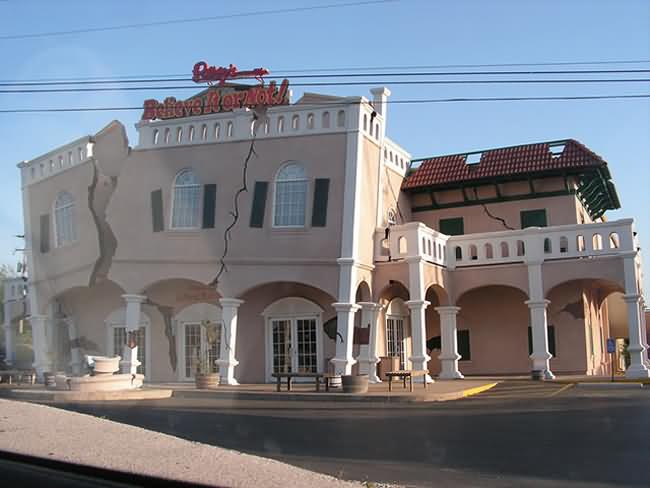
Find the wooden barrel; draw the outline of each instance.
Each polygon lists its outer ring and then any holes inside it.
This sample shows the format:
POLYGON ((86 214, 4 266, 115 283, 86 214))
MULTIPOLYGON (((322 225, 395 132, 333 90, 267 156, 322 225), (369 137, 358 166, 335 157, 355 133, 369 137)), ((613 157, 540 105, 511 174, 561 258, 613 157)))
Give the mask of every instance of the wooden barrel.
POLYGON ((359 394, 363 394, 367 393, 368 389, 368 375, 344 375, 341 377, 342 381, 342 389, 343 393, 359 394))
POLYGON ((195 379, 195 384, 197 389, 215 389, 218 387, 220 380, 219 374, 215 373, 210 374, 196 374, 195 379))
POLYGON ((334 375, 336 376, 332 376, 329 380, 329 383, 330 389, 337 389, 341 388, 341 376, 339 375, 334 375))

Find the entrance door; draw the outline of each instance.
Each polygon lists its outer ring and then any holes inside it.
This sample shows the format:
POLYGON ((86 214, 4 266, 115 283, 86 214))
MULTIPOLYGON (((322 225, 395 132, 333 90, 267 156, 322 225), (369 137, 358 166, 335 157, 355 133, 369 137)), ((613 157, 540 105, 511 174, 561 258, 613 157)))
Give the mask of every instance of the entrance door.
POLYGON ((387 316, 386 323, 386 335, 387 355, 391 357, 399 357, 400 365, 400 369, 405 369, 406 365, 406 341, 404 335, 404 319, 401 317, 391 316, 387 316))
POLYGON ((198 323, 183 323, 183 365, 184 369, 183 374, 183 378, 187 380, 193 379, 202 358, 206 360, 212 372, 216 373, 220 370, 214 361, 219 358, 221 336, 221 324, 216 324, 216 337, 209 337, 209 333, 206 327, 198 323))
POLYGON ((268 325, 267 355, 271 363, 267 370, 267 381, 273 381, 271 373, 287 373, 291 372, 310 373, 320 372, 319 362, 320 352, 320 341, 318 335, 318 327, 316 318, 303 317, 294 318, 270 319, 268 325))

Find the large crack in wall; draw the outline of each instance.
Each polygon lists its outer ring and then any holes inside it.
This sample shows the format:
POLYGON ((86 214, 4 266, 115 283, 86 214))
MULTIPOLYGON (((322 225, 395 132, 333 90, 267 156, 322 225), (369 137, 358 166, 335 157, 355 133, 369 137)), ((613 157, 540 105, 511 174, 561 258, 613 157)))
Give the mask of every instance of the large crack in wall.
POLYGON ((118 180, 116 176, 111 177, 101 174, 96 160, 93 160, 93 178, 88 189, 88 208, 91 213, 96 227, 99 247, 99 256, 95 263, 91 274, 89 278, 89 287, 93 287, 98 281, 101 282, 107 278, 118 243, 112 229, 106 219, 106 209, 116 189, 118 180), (101 195, 97 188, 101 185, 104 187, 109 187, 107 194, 101 195))
POLYGON ((170 306, 166 306, 155 302, 148 297, 147 298, 146 304, 156 308, 163 318, 164 328, 165 335, 167 339, 169 347, 169 357, 171 366, 173 371, 176 372, 177 366, 176 341, 173 329, 172 320, 174 313, 174 308, 170 306))

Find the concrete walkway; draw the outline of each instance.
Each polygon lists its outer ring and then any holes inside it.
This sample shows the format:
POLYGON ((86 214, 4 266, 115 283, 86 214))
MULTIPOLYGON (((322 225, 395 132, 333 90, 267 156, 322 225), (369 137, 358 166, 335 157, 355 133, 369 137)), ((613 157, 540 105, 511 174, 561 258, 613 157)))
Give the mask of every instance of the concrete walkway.
POLYGON ((460 399, 488 390, 496 385, 499 381, 489 380, 440 380, 428 385, 426 389, 419 377, 414 382, 412 393, 408 387, 404 388, 401 381, 395 382, 390 393, 387 383, 371 384, 367 394, 345 394, 336 389, 326 393, 321 385, 321 392, 316 392, 313 382, 292 384, 292 392, 286 392, 286 383, 282 383, 282 391, 276 392, 276 384, 248 384, 236 386, 219 385, 216 390, 197 390, 192 383, 171 383, 151 384, 147 387, 161 389, 172 389, 174 398, 209 398, 255 400, 267 400, 284 401, 288 400, 307 401, 340 401, 388 403, 395 402, 436 402, 460 399))
POLYGON ((190 482, 231 487, 271 487, 304 486, 329 488, 360 487, 360 484, 342 481, 280 462, 181 439, 175 437, 82 414, 62 410, 46 406, 0 399, 0 449, 52 459, 172 479, 179 479, 190 482))

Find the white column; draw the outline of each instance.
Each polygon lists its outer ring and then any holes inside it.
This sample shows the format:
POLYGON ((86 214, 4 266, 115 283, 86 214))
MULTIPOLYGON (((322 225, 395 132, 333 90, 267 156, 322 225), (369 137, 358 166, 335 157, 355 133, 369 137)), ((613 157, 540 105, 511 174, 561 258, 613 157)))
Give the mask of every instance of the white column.
POLYGON ((331 304, 337 312, 336 356, 331 360, 336 374, 345 375, 351 375, 352 367, 357 361, 353 358, 354 320, 356 311, 360 308, 359 305, 352 303, 342 303, 339 302, 331 304))
POLYGON ((464 377, 458 368, 458 362, 461 357, 458 352, 457 335, 457 317, 460 307, 454 306, 439 306, 434 309, 440 314, 441 344, 441 353, 439 357, 441 361, 441 371, 439 377, 442 379, 462 379, 464 377))
POLYGON ((146 300, 146 296, 131 294, 126 294, 122 296, 126 303, 126 311, 125 318, 126 326, 127 342, 123 349, 122 359, 120 362, 121 372, 124 374, 136 374, 137 368, 140 364, 137 358, 138 354, 138 347, 135 342, 135 336, 140 326, 141 304, 146 300))
POLYGON ((646 378, 650 377, 650 372, 646 364, 646 350, 642 341, 641 320, 639 303, 640 299, 640 295, 636 294, 627 294, 622 297, 627 306, 628 312, 628 319, 629 341, 628 351, 630 356, 630 365, 626 371, 626 377, 631 378, 646 378))
POLYGON ((641 328, 642 344, 645 348, 644 355, 644 359, 646 367, 650 368, 650 346, 648 342, 647 326, 645 314, 645 300, 642 295, 639 302, 639 312, 641 328))
POLYGON ((369 302, 359 302, 358 305, 361 306, 361 327, 365 327, 369 328, 369 345, 360 345, 360 354, 357 360, 359 363, 359 370, 360 374, 368 374, 370 383, 380 383, 381 381, 377 374, 377 364, 380 360, 377 356, 378 320, 380 311, 382 307, 380 304, 369 302))
POLYGON ((15 329, 12 323, 13 316, 12 311, 12 302, 8 300, 4 302, 4 327, 5 349, 5 363, 8 365, 13 365, 15 354, 15 329))
POLYGON ((80 375, 82 368, 82 353, 80 348, 77 328, 73 318, 67 318, 66 321, 68 328, 68 335, 70 343, 70 364, 73 375, 80 375))
POLYGON ((550 360, 551 356, 548 346, 548 329, 546 309, 549 301, 544 299, 543 283, 542 276, 542 259, 539 255, 543 256, 543 248, 540 240, 527 241, 526 245, 526 249, 531 251, 532 256, 528 264, 528 270, 529 300, 525 301, 529 308, 530 314, 530 323, 532 334, 532 353, 530 356, 532 363, 532 371, 543 371, 544 379, 554 379, 555 377, 550 368, 550 360))
POLYGON ((33 365, 40 381, 43 377, 43 373, 52 371, 52 364, 48 345, 46 328, 47 328, 48 317, 45 315, 31 315, 30 322, 32 329, 32 335, 34 359, 33 365))
MULTIPOLYGON (((412 339, 412 354, 409 358, 412 364, 413 370, 428 370, 427 362, 431 359, 426 350, 426 329, 425 310, 431 303, 425 300, 410 300, 405 303, 410 310, 411 331, 412 339)), ((433 382, 433 380, 427 373, 427 382, 433 382)))
POLYGON ((236 359, 235 354, 236 350, 237 332, 238 308, 244 301, 232 298, 221 298, 219 301, 222 308, 223 329, 221 338, 220 355, 216 363, 219 367, 220 377, 221 384, 234 385, 240 385, 235 377, 234 369, 239 363, 236 359))
MULTIPOLYGON (((409 292, 411 300, 407 301, 406 304, 410 311, 411 332, 412 340, 412 355, 409 359, 412 364, 412 368, 416 370, 428 370, 427 364, 430 359, 426 351, 426 327, 425 310, 430 303, 425 300, 423 273, 424 260, 418 256, 412 256, 405 259, 408 264, 409 270, 409 292)), ((433 382, 433 379, 427 374, 427 382, 433 382)))
POLYGON ((629 378, 646 378, 650 377, 650 373, 646 364, 647 355, 642 334, 642 328, 640 304, 641 295, 639 294, 638 273, 638 269, 636 263, 636 253, 632 253, 624 257, 624 271, 625 293, 623 297, 628 310, 628 319, 629 341, 628 351, 630 358, 630 365, 627 369, 625 375, 629 378))
POLYGON ((542 371, 545 379, 554 379, 555 377, 551 371, 550 366, 550 360, 552 356, 549 351, 548 344, 547 307, 550 302, 549 300, 544 300, 538 301, 528 300, 525 302, 528 306, 530 311, 530 316, 532 335, 532 353, 530 357, 532 361, 532 371, 542 371))

